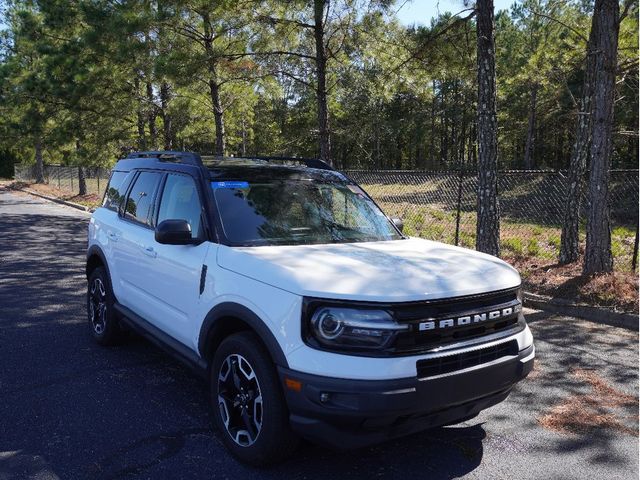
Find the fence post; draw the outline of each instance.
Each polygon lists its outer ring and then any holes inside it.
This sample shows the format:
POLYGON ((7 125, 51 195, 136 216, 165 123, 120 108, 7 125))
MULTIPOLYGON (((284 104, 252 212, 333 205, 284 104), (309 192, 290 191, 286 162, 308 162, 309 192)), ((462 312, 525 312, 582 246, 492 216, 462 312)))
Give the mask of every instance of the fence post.
POLYGON ((459 173, 459 178, 457 198, 456 215, 455 243, 457 247, 459 244, 460 220, 461 218, 461 200, 462 192, 463 174, 463 170, 464 169, 460 168, 459 173))
POLYGON ((636 229, 634 247, 632 261, 632 271, 636 272, 637 268, 638 253, 639 241, 639 224, 637 224, 636 229))
MULTIPOLYGON (((75 193, 74 186, 74 181, 73 183, 74 177, 74 175, 73 168, 69 167, 67 168, 71 168, 70 178, 71 184, 71 192, 75 193)), ((77 171, 74 173, 77 174, 77 171)))
POLYGON ((100 169, 99 166, 96 170, 97 184, 97 194, 99 197, 100 193, 100 169))
POLYGON ((61 188, 61 172, 60 168, 56 168, 58 175, 57 174, 58 180, 58 186, 60 190, 61 188))

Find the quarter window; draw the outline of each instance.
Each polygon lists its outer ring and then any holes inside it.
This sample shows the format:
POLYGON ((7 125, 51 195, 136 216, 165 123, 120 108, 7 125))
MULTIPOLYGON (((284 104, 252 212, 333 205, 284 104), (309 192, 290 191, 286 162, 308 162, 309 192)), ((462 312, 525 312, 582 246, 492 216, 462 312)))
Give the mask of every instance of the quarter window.
POLYGON ((199 238, 201 235, 201 214, 202 210, 197 187, 192 177, 184 175, 168 174, 159 208, 158 219, 158 223, 168 219, 179 220, 186 220, 191 227, 192 234, 192 238, 199 238))
POLYGON ((141 172, 137 178, 130 192, 126 202, 124 214, 125 218, 127 218, 148 226, 152 226, 152 216, 154 197, 157 186, 162 174, 155 172, 141 172))

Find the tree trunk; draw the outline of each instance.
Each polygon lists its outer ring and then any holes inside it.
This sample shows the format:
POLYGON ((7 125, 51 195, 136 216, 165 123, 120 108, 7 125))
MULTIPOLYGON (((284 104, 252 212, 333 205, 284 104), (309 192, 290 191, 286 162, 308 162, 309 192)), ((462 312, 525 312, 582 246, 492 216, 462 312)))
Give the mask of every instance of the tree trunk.
POLYGON ((593 84, 595 73, 595 38, 597 27, 597 18, 594 14, 592 20, 591 31, 587 47, 584 79, 576 126, 575 141, 571 153, 568 177, 568 187, 563 221, 559 259, 559 264, 569 264, 577 261, 579 256, 579 219, 582 196, 582 183, 586 167, 590 144, 592 121, 592 108, 593 84))
POLYGON ((316 88, 319 141, 320 159, 332 166, 330 133, 329 124, 329 117, 326 82, 327 54, 324 43, 325 38, 324 21, 324 13, 327 0, 314 0, 314 32, 316 52, 315 53, 317 84, 316 88))
POLYGON ((477 66, 478 94, 477 117, 478 162, 477 210, 476 249, 492 255, 499 255, 499 208, 497 194, 497 130, 496 93, 493 0, 478 0, 476 4, 477 28, 477 66))
POLYGON ((430 137, 429 148, 428 169, 432 168, 435 163, 435 159, 436 155, 435 150, 435 127, 436 105, 437 100, 436 91, 436 81, 432 80, 432 95, 431 109, 430 128, 429 139, 430 137))
MULTIPOLYGON (((78 181, 79 195, 86 195, 87 193, 86 177, 84 168, 82 165, 78 165, 78 181)), ((76 146, 75 144, 76 152, 76 160, 80 162, 80 149, 81 145, 79 140, 76 140, 76 146)))
POLYGON ((461 132, 459 138, 459 142, 458 146, 459 150, 458 156, 459 160, 459 169, 463 169, 465 162, 465 153, 467 140, 468 117, 466 108, 467 102, 467 95, 466 90, 463 85, 461 96, 462 102, 460 110, 461 114, 461 132))
POLYGON ((87 193, 86 177, 85 170, 83 166, 79 165, 78 168, 78 177, 79 195, 86 195, 87 193))
POLYGON ((209 76, 209 89, 215 126, 215 155, 224 156, 226 149, 226 139, 224 117, 224 110, 222 106, 221 97, 220 86, 217 70, 217 60, 213 47, 213 35, 210 20, 209 12, 203 12, 202 15, 204 26, 205 37, 204 41, 207 60, 207 65, 209 76))
POLYGON ((157 145, 157 137, 156 118, 157 114, 154 100, 153 87, 152 83, 148 81, 146 84, 146 89, 148 108, 148 121, 150 141, 150 148, 155 149, 157 145))
POLYGON ((224 156, 226 151, 225 126, 223 114, 223 110, 220 95, 220 86, 213 77, 209 80, 210 96, 212 102, 215 126, 216 130, 215 133, 216 137, 215 146, 215 155, 224 156))
POLYGON ((138 138, 137 145, 139 150, 146 150, 147 148, 145 132, 145 125, 144 110, 142 104, 140 93, 140 78, 137 72, 134 77, 135 93, 137 101, 137 124, 138 138))
POLYGON ((535 168, 534 156, 535 146, 536 118, 536 112, 537 94, 538 86, 534 83, 531 87, 530 98, 530 104, 527 135, 526 141, 524 161, 524 170, 531 170, 535 168))
POLYGON ((241 155, 246 158, 247 146, 247 136, 246 121, 244 116, 243 114, 242 123, 241 121, 242 130, 241 134, 242 136, 241 151, 241 155))
POLYGON ((35 139, 34 145, 35 149, 35 183, 44 183, 44 169, 42 153, 42 139, 39 134, 35 139))
POLYGON ((374 128, 374 154, 375 158, 374 163, 377 170, 381 169, 381 152, 380 129, 380 122, 377 118, 377 113, 374 128))
POLYGON ((161 115, 163 120, 163 131, 164 149, 169 151, 173 149, 172 118, 168 111, 170 96, 170 85, 165 81, 163 81, 160 88, 161 115))
POLYGON ((445 83, 441 81, 440 86, 440 166, 447 168, 448 154, 448 137, 447 108, 447 101, 445 91, 445 83))
POLYGON ((619 28, 619 6, 617 0, 596 0, 593 14, 598 16, 598 28, 596 33, 595 70, 592 140, 590 151, 591 172, 589 182, 588 209, 586 246, 583 273, 588 274, 613 271, 611 242, 609 195, 609 182, 612 147, 612 136, 618 36, 619 28))

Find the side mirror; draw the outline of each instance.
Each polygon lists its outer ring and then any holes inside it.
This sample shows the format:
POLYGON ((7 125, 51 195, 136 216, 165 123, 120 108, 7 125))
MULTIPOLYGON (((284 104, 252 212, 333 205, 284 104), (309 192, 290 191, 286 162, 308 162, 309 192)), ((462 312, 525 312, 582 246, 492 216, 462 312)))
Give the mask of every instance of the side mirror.
POLYGON ((184 220, 174 219, 168 219, 170 220, 165 220, 156 226, 155 231, 155 239, 159 244, 178 245, 186 245, 195 243, 192 237, 191 227, 188 222, 184 220))
POLYGON ((403 232, 404 223, 403 222, 400 218, 393 218, 392 221, 393 223, 400 232, 403 232))

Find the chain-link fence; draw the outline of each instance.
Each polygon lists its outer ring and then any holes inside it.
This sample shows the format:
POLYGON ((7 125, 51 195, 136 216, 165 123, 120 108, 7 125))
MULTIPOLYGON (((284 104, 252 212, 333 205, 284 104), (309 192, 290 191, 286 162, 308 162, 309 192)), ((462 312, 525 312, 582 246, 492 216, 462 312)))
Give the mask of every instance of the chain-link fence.
MULTIPOLYGON (((77 166, 44 165, 44 178, 46 183, 61 190, 77 194, 79 190, 79 184, 80 172, 77 166)), ((111 169, 99 167, 83 167, 87 190, 87 194, 94 194, 102 196, 107 185, 111 169)), ((14 178, 19 181, 32 182, 35 180, 35 165, 22 165, 16 164, 14 170, 14 178)))
MULTIPOLYGON (((477 177, 475 172, 364 171, 352 170, 345 173, 364 188, 389 216, 402 218, 407 234, 473 248, 476 237, 476 197, 477 177)), ((501 219, 500 231, 502 254, 507 257, 524 257, 552 260, 558 257, 568 181, 567 171, 500 171, 498 178, 498 185, 501 219)), ((610 197, 612 232, 612 247, 617 269, 631 270, 638 219, 638 170, 616 170, 611 172, 610 197)), ((584 178, 581 220, 581 239, 584 243, 584 226, 587 186, 584 178)))
MULTIPOLYGON (((353 170, 344 172, 364 188, 389 216, 402 218, 407 234, 472 248, 475 246, 476 228, 476 196, 477 178, 475 172, 370 171, 353 170)), ((500 171, 498 179, 501 219, 501 245, 503 256, 537 258, 550 261, 558 256, 568 179, 566 171, 500 171)), ((618 269, 627 270, 632 268, 638 220, 638 170, 615 170, 611 172, 610 195, 613 255, 618 269)), ((45 165, 45 181, 53 186, 71 193, 78 193, 79 169, 75 167, 45 165)), ((109 177, 110 169, 84 167, 87 192, 102 196, 109 177)), ((15 165, 15 180, 34 181, 35 173, 33 166, 15 165)), ((584 224, 587 186, 584 178, 581 220, 581 238, 584 244, 584 224)))

